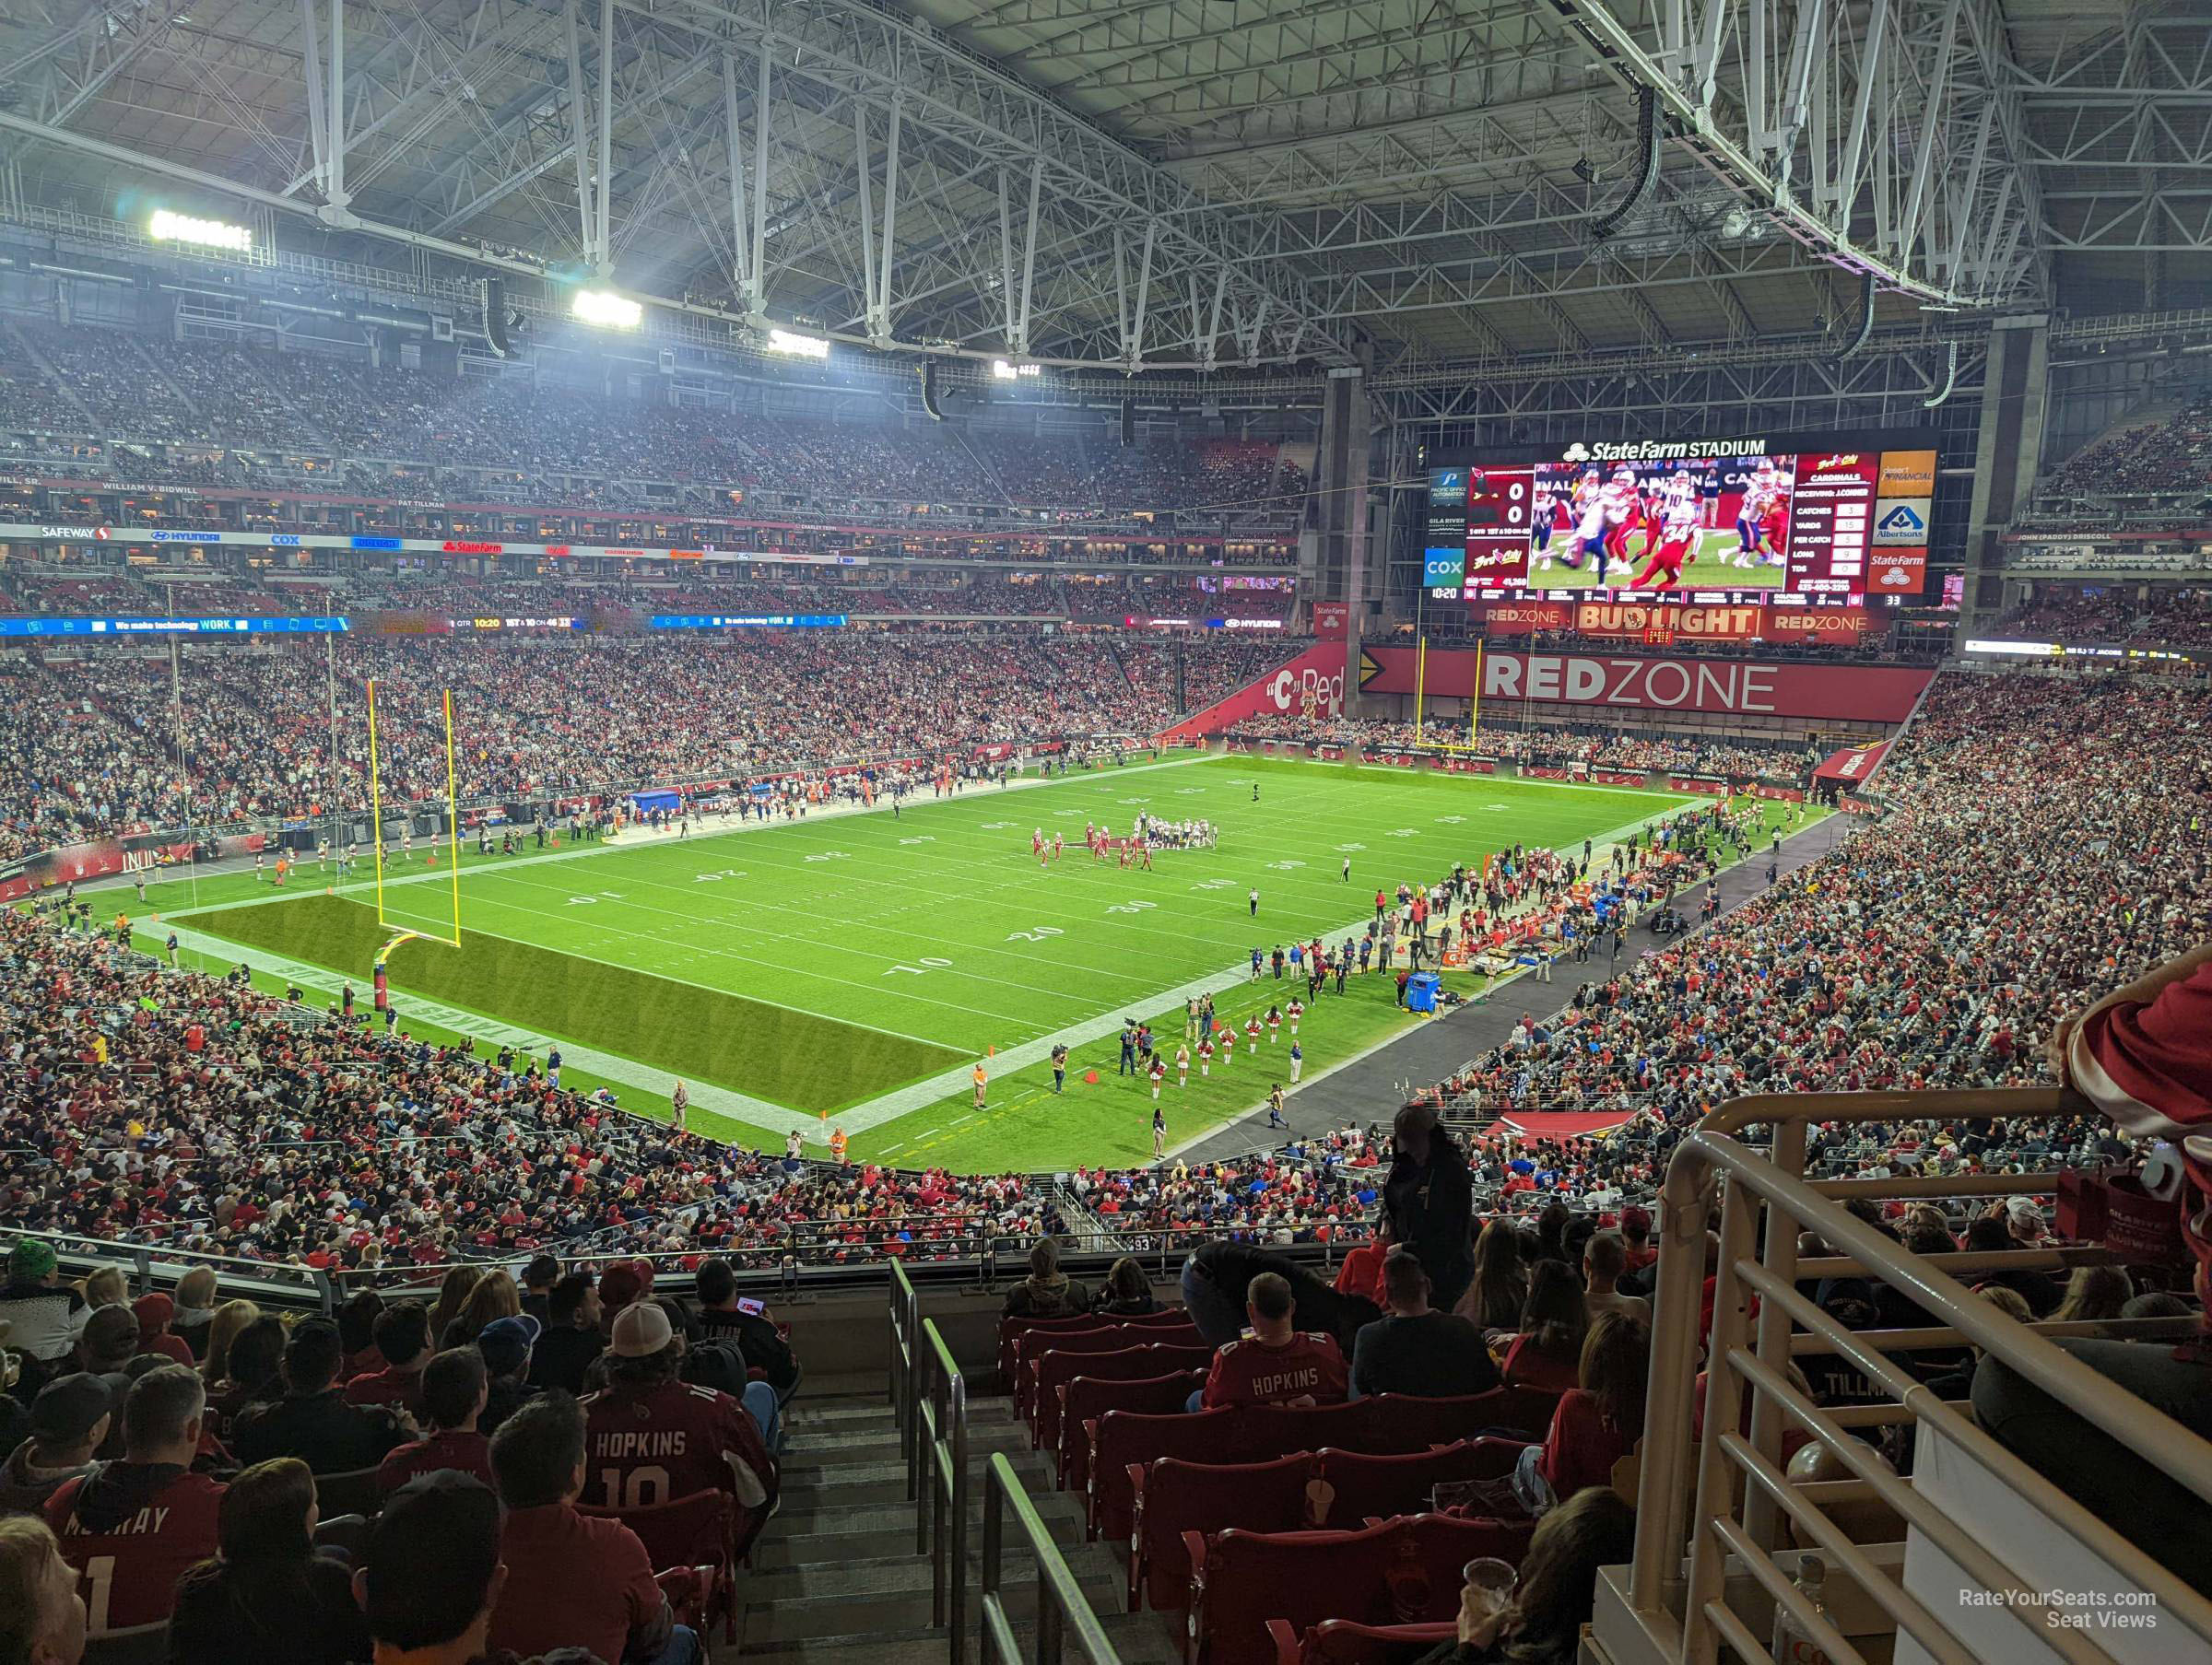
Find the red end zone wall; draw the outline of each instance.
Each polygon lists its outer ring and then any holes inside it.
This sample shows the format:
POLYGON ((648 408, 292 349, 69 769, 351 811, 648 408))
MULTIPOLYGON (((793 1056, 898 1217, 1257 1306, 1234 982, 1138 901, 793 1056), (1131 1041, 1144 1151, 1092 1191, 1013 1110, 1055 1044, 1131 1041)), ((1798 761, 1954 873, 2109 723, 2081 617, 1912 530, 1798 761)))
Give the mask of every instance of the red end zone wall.
POLYGON ((1344 679, 1345 647, 1342 642, 1322 642, 1311 647, 1266 674, 1155 736, 1156 744, 1184 744, 1233 726, 1237 722, 1256 716, 1293 715, 1302 710, 1310 690, 1321 715, 1334 716, 1341 710, 1345 695, 1344 679))
MULTIPOLYGON (((1546 716, 1585 720, 1602 714, 1701 719, 1682 726, 1758 728, 1803 723, 1893 725, 1905 720, 1936 672, 1926 667, 1824 664, 1590 652, 1554 653, 1495 651, 1483 655, 1483 706, 1526 703, 1546 708, 1546 716)), ((1364 695, 1411 696, 1416 692, 1417 651, 1407 648, 1369 649, 1359 691, 1364 695)), ((1477 653, 1471 650, 1430 650, 1426 664, 1426 697, 1464 701, 1473 690, 1477 653)))

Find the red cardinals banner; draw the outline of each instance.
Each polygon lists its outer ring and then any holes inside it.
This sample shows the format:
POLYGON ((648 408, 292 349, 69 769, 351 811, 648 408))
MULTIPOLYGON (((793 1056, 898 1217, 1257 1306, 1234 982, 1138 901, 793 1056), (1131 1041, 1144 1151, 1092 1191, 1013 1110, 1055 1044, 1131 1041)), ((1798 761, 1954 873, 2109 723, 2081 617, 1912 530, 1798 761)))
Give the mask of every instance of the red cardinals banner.
POLYGON ((1233 728, 1241 721, 1253 717, 1301 715, 1311 708, 1316 718, 1332 718, 1340 712, 1345 694, 1344 674, 1345 648, 1335 644, 1316 644, 1268 674, 1157 736, 1155 744, 1179 744, 1233 728))
POLYGON ((1822 762, 1815 771, 1815 780, 1833 780, 1863 786, 1877 774, 1888 748, 1888 741, 1837 750, 1822 762))
MULTIPOLYGON (((1482 698, 1587 708, 1616 708, 1901 722, 1935 674, 1927 668, 1700 660, 1626 654, 1500 651, 1485 655, 1482 698)), ((1363 693, 1413 695, 1417 688, 1416 650, 1377 647, 1365 651, 1370 667, 1359 682, 1363 693)), ((1429 698, 1465 698, 1474 690, 1475 651, 1430 649, 1425 687, 1429 698)))

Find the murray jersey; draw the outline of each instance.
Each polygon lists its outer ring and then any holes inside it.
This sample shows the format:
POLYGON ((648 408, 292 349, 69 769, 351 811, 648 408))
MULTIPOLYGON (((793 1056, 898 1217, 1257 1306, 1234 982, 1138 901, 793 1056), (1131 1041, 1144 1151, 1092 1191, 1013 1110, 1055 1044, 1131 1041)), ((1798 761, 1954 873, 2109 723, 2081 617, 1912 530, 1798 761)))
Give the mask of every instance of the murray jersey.
POLYGON ((46 1502, 44 1517, 59 1540, 62 1554, 77 1575, 92 1637, 159 1623, 171 1616, 178 1577, 187 1568, 216 1554, 218 1544, 218 1509, 228 1487, 201 1473, 142 1464, 107 1463, 64 1483, 46 1502))

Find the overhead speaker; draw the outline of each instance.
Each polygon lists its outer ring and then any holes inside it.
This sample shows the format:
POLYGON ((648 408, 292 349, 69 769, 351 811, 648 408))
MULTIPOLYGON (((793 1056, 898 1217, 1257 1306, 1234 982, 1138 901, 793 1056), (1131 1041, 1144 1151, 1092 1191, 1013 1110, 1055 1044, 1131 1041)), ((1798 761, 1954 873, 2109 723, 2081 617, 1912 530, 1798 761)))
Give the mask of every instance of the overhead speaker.
POLYGON ((940 421, 944 419, 937 385, 937 365, 935 359, 924 359, 921 368, 922 402, 925 414, 933 420, 940 421))
POLYGON ((1125 447, 1133 446, 1135 442, 1135 424, 1134 398, 1125 396, 1120 403, 1120 443, 1125 447))
POLYGON ((501 358, 510 357, 512 351, 508 327, 508 316, 504 299, 503 278, 488 277, 480 280, 480 291, 483 332, 492 351, 501 358))
POLYGON ((1835 355, 1838 359, 1849 358, 1862 350, 1868 343, 1874 327, 1877 290, 1874 274, 1868 272, 1861 274, 1861 294, 1859 317, 1853 338, 1835 355))
POLYGON ((1640 163, 1638 172, 1623 199, 1591 225, 1592 240, 1603 242, 1615 234, 1624 222, 1648 201, 1659 180, 1662 134, 1655 89, 1646 85, 1639 92, 1639 130, 1640 163))

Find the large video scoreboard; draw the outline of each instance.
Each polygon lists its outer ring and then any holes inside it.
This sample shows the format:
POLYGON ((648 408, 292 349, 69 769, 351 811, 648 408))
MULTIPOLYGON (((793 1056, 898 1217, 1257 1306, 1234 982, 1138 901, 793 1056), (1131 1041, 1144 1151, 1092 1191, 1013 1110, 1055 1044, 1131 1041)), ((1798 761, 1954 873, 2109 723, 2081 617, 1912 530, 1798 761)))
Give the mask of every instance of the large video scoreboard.
POLYGON ((1813 435, 1747 435, 1612 441, 1431 453, 1425 459, 1428 490, 1423 586, 1476 601, 1540 596, 1565 598, 1593 591, 1716 602, 1792 600, 1806 604, 1859 605, 1915 599, 1923 591, 1936 467, 1936 436, 1924 430, 1888 430, 1813 435))

